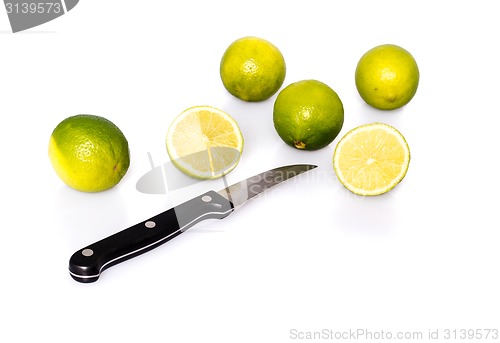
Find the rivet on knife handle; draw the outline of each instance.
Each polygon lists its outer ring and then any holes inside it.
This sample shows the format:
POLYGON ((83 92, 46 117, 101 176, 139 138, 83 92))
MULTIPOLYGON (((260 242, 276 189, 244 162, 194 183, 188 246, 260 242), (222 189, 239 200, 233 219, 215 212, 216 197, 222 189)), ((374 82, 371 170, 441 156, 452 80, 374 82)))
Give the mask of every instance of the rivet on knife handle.
POLYGON ((148 251, 172 239, 200 221, 207 219, 222 219, 231 213, 234 209, 232 203, 216 192, 210 191, 175 207, 86 247, 74 253, 70 259, 69 264, 70 275, 77 281, 85 283, 95 282, 104 270, 119 263, 148 251))

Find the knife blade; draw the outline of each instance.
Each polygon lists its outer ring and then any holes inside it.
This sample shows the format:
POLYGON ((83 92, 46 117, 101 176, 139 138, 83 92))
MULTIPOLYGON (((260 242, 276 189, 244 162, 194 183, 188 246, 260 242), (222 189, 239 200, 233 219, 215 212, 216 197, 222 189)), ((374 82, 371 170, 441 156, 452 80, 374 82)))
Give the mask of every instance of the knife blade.
POLYGON ((151 250, 176 237, 194 225, 206 219, 223 219, 239 208, 249 200, 278 184, 317 167, 309 164, 296 164, 275 168, 261 173, 217 191, 209 191, 146 220, 83 248, 75 252, 71 257, 69 263, 69 273, 74 280, 84 283, 96 282, 105 269, 151 250))

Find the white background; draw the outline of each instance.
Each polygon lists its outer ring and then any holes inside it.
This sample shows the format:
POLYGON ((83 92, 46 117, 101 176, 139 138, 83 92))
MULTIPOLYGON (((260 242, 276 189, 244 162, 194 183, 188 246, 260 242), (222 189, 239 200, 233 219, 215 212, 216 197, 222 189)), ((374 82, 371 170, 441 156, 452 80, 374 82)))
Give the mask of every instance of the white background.
POLYGON ((0 332, 1 342, 295 342, 292 332, 364 330, 375 332, 421 331, 425 341, 430 330, 438 330, 443 340, 445 329, 500 329, 498 178, 499 20, 494 1, 174 1, 82 1, 64 17, 24 32, 12 34, 5 10, 0 10, 0 83, 2 215, 0 261, 1 283, 0 306, 3 317, 0 332), (200 189, 222 188, 209 182, 156 196, 136 191, 136 181, 151 169, 148 152, 156 166, 169 161, 163 142, 171 120, 187 107, 206 104, 226 110, 238 121, 246 141, 240 165, 227 177, 230 184, 276 166, 294 163, 314 163, 318 168, 267 193, 224 220, 201 225, 149 253, 106 270, 95 284, 78 284, 68 275, 67 266, 71 254, 84 246, 159 213, 183 199, 197 195, 200 189), (228 44, 250 34, 272 41, 283 53, 288 68, 284 86, 306 78, 324 81, 338 93, 345 107, 345 122, 341 134, 330 146, 315 152, 298 151, 282 143, 271 122, 274 97, 262 103, 245 103, 228 94, 219 78, 219 62, 228 44), (131 167, 121 183, 109 192, 86 194, 71 190, 58 179, 49 162, 47 151, 50 134, 60 121, 79 112, 100 115, 112 120, 126 135, 131 149, 131 167), (355 197, 338 183, 331 164, 334 147, 342 135, 359 124, 381 121, 397 127, 408 140, 413 158, 405 180, 387 195, 369 198, 355 197), (398 44, 413 53, 422 74, 417 94, 405 108, 390 112, 377 111, 365 105, 355 89, 354 70, 361 55, 374 46, 386 43, 398 44))

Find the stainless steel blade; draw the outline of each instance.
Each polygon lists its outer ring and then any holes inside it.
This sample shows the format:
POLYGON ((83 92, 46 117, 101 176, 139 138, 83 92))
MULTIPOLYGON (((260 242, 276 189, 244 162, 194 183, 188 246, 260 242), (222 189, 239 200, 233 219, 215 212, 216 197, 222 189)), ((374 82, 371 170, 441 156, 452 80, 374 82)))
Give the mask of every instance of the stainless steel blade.
POLYGON ((231 201, 235 209, 236 209, 255 196, 280 183, 312 169, 316 168, 318 166, 307 164, 297 164, 293 165, 284 166, 269 170, 227 187, 217 192, 230 201, 231 201))

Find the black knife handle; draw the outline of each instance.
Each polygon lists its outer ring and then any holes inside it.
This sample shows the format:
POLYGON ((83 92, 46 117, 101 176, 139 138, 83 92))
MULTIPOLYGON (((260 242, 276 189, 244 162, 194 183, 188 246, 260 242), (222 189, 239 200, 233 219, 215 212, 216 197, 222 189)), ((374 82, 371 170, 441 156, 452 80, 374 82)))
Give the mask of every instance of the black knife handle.
POLYGON ((180 234, 200 221, 207 219, 222 219, 231 213, 234 209, 232 203, 214 191, 210 191, 131 227, 112 235, 75 252, 70 259, 69 264, 70 275, 78 282, 86 283, 95 282, 105 269, 155 248, 180 234))

